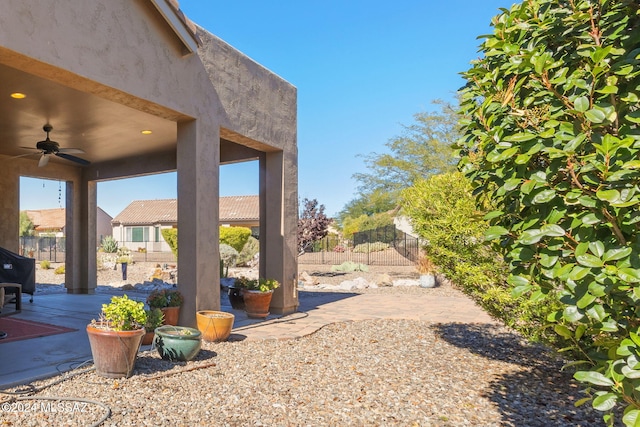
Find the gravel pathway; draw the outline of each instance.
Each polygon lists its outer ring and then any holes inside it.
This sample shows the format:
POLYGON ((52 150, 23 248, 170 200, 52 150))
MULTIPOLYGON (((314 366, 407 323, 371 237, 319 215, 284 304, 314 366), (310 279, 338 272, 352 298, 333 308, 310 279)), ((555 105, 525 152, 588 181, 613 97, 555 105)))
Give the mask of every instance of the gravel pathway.
MULTIPOLYGON (((206 343, 195 361, 173 363, 162 360, 155 351, 140 352, 132 378, 115 380, 99 377, 79 360, 77 370, 70 375, 37 382, 18 389, 21 397, 1 395, 0 425, 19 426, 95 426, 109 413, 101 425, 110 426, 602 426, 601 415, 585 405, 576 409, 572 404, 583 396, 581 387, 571 379, 571 374, 562 372, 561 363, 540 347, 525 343, 518 335, 496 325, 442 324, 403 320, 373 320, 330 325, 301 339, 244 342, 206 343), (40 400, 47 397, 66 400, 40 400)), ((375 292, 394 292, 394 288, 386 288, 375 292)), ((404 287, 396 292, 413 292, 404 287)), ((458 292, 444 287, 443 292, 458 292)))

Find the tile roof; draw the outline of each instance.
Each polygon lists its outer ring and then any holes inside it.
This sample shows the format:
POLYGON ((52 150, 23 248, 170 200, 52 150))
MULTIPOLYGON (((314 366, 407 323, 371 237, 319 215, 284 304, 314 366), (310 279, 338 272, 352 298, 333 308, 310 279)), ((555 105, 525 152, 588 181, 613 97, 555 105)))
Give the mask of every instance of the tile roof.
MULTIPOLYGON (((159 199, 157 200, 140 200, 132 202, 112 220, 112 224, 133 225, 155 224, 162 223, 177 223, 177 199, 159 199)), ((250 220, 259 220, 259 196, 255 195, 248 196, 230 196, 220 197, 219 213, 221 222, 229 221, 250 220)))
POLYGON ((158 199, 156 200, 137 200, 132 202, 112 220, 112 224, 122 224, 124 225, 137 224, 177 223, 177 199, 158 199))
POLYGON ((249 196, 230 196, 220 197, 220 204, 219 209, 220 221, 259 220, 259 196, 255 195, 251 195, 249 196))
POLYGON ((66 224, 65 209, 63 208, 53 208, 55 209, 32 210, 25 210, 26 214, 34 225, 36 230, 40 231, 49 230, 63 230, 66 224))

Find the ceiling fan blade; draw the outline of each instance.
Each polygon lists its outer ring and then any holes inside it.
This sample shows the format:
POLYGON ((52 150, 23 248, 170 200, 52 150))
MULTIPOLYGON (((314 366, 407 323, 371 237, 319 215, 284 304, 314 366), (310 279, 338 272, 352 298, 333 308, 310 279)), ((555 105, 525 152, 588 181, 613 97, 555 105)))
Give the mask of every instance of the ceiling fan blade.
POLYGON ((60 153, 71 154, 82 154, 86 153, 81 149, 77 148, 59 148, 58 152, 60 153))
POLYGON ((72 161, 78 163, 82 165, 86 165, 90 164, 90 162, 84 159, 61 152, 55 153, 56 156, 72 161))
POLYGON ((32 147, 20 146, 19 148, 31 151, 40 151, 36 148, 32 147))
POLYGON ((49 160, 49 155, 47 154, 43 154, 40 159, 38 165, 38 167, 43 167, 47 165, 49 160))

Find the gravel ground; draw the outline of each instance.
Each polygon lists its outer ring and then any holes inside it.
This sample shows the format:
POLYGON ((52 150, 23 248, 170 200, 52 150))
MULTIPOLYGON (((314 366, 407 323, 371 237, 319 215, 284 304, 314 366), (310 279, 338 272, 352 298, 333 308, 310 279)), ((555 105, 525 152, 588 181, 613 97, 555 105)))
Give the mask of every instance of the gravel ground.
MULTIPOLYGON (((416 321, 373 320, 330 325, 307 337, 281 341, 206 343, 195 361, 174 363, 164 361, 153 351, 139 353, 133 377, 126 379, 104 379, 80 365, 72 375, 37 382, 20 389, 33 395, 6 402, 10 411, 0 411, 3 426, 86 426, 95 423, 111 411, 103 426, 476 426, 603 426, 600 414, 590 409, 590 404, 575 409, 573 403, 582 397, 581 386, 572 381, 570 373, 561 372, 561 363, 540 347, 525 343, 518 335, 494 325, 455 324, 436 324, 416 321), (45 398, 70 400, 35 400, 45 398)), ((413 292, 405 287, 366 290, 378 292, 413 292)), ((458 292, 445 284, 442 292, 458 292)))

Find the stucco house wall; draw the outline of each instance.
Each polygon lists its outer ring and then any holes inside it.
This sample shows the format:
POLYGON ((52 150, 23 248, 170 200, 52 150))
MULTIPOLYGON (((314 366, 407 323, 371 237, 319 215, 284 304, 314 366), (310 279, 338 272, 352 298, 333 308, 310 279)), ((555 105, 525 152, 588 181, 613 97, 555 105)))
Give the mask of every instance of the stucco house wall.
POLYGON ((96 199, 98 181, 177 170, 180 286, 186 295, 181 324, 194 325, 196 310, 219 308, 219 272, 215 261, 218 257, 218 230, 219 162, 260 160, 261 229, 266 238, 261 243, 266 262, 261 262, 261 274, 284 283, 274 296, 271 312, 292 312, 297 308, 295 242, 295 219, 297 212, 296 88, 199 27, 195 37, 171 2, 163 0, 111 0, 107 2, 36 0, 5 0, 0 18, 0 65, 10 67, 16 77, 29 76, 44 94, 48 88, 65 95, 52 101, 55 105, 48 109, 24 103, 24 110, 6 109, 21 117, 0 117, 0 154, 8 166, 0 170, 0 246, 17 249, 20 175, 65 180, 67 208, 67 265, 65 285, 69 293, 93 293, 96 286, 96 199), (30 118, 39 126, 51 117, 85 135, 82 142, 91 166, 52 164, 39 169, 36 161, 25 158, 6 161, 18 152, 14 137, 2 137, 3 132, 22 132, 16 126, 30 118), (111 119, 127 113, 145 114, 164 129, 157 146, 127 143, 111 119), (67 101, 77 97, 94 109, 67 101))

